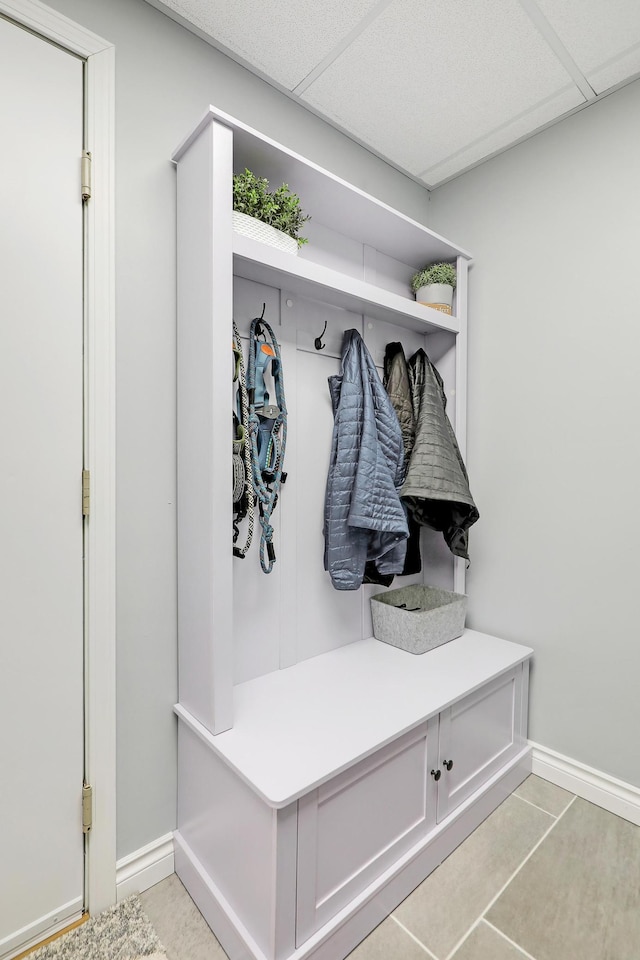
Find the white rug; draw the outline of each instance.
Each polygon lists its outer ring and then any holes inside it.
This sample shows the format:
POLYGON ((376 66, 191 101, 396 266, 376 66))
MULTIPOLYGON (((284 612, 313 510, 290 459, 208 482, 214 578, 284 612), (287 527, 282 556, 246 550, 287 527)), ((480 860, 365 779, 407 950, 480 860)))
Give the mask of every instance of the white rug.
POLYGON ((166 960, 166 954, 154 930, 142 909, 139 898, 134 895, 86 922, 79 927, 29 955, 28 960, 166 960))

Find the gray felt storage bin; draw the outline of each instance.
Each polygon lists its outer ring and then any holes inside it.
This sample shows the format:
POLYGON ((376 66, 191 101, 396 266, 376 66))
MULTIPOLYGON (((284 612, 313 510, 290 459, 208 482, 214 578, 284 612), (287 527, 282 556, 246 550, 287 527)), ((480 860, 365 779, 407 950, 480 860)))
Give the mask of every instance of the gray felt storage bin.
POLYGON ((414 654, 423 653, 460 636, 464 630, 467 600, 466 596, 433 587, 418 585, 411 585, 376 595, 371 598, 371 605, 374 635, 377 639, 414 654))

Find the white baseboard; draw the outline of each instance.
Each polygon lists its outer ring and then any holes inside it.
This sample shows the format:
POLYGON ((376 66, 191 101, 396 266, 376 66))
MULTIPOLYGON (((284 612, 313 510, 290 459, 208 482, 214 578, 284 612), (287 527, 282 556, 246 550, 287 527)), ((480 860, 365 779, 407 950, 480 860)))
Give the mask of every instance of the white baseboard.
POLYGON ((528 741, 532 748, 532 773, 563 788, 600 807, 635 824, 640 826, 640 789, 634 786, 565 756, 532 741, 528 741))
POLYGON ((135 893, 140 893, 174 873, 174 844, 173 833, 168 833, 147 845, 117 861, 116 868, 116 885, 118 902, 135 893))

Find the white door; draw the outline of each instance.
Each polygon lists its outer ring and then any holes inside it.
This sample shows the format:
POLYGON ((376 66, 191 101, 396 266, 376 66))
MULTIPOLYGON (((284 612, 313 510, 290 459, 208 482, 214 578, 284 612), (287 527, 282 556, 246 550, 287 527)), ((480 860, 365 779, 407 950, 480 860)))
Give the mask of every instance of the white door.
POLYGON ((81 512, 81 476, 83 460, 83 255, 80 165, 83 137, 83 63, 79 59, 10 22, 0 19, 0 957, 9 956, 77 916, 83 908, 83 841, 81 815, 83 768, 83 524, 81 512))

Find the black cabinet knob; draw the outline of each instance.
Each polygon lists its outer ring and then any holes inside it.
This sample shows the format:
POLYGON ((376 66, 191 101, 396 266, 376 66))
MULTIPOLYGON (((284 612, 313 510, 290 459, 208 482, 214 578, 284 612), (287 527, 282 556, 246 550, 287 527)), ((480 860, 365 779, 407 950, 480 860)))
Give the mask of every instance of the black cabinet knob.
POLYGON ((433 776, 435 781, 439 780, 442 774, 442 770, 433 770, 432 768, 431 773, 432 777, 433 776))
POLYGON ((449 771, 451 770, 453 766, 453 761, 451 760, 447 760, 449 761, 443 761, 442 765, 449 771))

